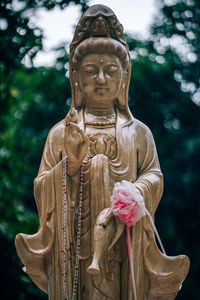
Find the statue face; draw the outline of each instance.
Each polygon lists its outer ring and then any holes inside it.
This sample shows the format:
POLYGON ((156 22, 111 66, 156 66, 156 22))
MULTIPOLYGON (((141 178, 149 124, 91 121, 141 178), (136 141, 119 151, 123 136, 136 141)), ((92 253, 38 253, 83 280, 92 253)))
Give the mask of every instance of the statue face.
POLYGON ((85 100, 86 105, 94 105, 102 107, 106 107, 114 104, 114 101, 117 97, 119 93, 121 87, 123 71, 121 64, 118 57, 114 55, 110 54, 89 54, 84 57, 80 65, 79 72, 79 82, 81 90, 85 100))

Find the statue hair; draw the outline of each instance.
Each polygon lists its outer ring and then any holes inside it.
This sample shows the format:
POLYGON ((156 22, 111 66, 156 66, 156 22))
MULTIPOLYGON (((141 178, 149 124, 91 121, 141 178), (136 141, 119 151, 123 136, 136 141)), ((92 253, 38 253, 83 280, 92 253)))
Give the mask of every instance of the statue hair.
POLYGON ((74 52, 72 60, 72 69, 77 70, 82 60, 86 55, 94 53, 103 54, 105 53, 108 54, 116 55, 119 59, 121 63, 122 67, 124 71, 127 71, 129 64, 129 58, 126 47, 118 41, 108 37, 102 37, 94 38, 92 37, 85 40, 77 46, 77 47, 74 52))

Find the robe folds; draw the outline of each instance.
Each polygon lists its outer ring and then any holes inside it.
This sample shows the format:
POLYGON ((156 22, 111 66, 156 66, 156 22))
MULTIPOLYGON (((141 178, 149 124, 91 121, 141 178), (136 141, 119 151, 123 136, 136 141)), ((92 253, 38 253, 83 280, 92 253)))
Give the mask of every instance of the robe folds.
MULTIPOLYGON (((153 217, 161 197, 163 189, 163 180, 158 160, 155 144, 150 130, 141 122, 133 118, 129 121, 117 110, 116 131, 116 154, 113 158, 103 152, 86 158, 83 163, 83 201, 81 233, 80 260, 79 280, 77 294, 77 300, 134 300, 131 282, 128 258, 126 247, 126 236, 125 231, 110 251, 103 256, 101 264, 101 275, 95 276, 88 274, 86 270, 91 262, 94 245, 94 239, 93 234, 95 222, 98 215, 103 209, 110 206, 110 198, 115 183, 124 180, 133 182, 144 198, 146 207, 153 217)), ((49 295, 49 300, 62 300, 62 261, 61 257, 62 245, 62 192, 63 160, 66 156, 64 145, 65 121, 63 120, 51 129, 46 142, 38 175, 34 182, 34 193, 40 221, 39 231, 35 235, 18 234, 16 238, 16 246, 18 254, 26 269, 26 272, 37 286, 49 295)), ((158 299, 167 300, 174 299, 189 269, 189 261, 186 256, 168 257, 160 252, 156 244, 152 227, 146 215, 135 226, 131 227, 132 245, 137 292, 138 300, 154 300, 158 299)), ((77 213, 78 199, 73 199, 72 190, 78 190, 80 185, 69 176, 67 178, 66 247, 67 259, 66 263, 68 299, 72 300, 72 291, 76 245, 77 213)), ((84 131, 84 120, 82 109, 79 113, 77 125, 84 131)))

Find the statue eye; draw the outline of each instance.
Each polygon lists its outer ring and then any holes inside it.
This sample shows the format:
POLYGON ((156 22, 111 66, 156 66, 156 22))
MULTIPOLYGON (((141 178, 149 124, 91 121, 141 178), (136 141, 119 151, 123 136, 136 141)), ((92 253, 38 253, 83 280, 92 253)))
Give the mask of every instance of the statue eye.
POLYGON ((110 66, 106 68, 106 73, 110 75, 112 75, 112 74, 117 72, 119 69, 117 66, 113 65, 110 66))
POLYGON ((86 66, 85 68, 85 72, 90 75, 94 75, 96 72, 95 68, 91 66, 86 66))

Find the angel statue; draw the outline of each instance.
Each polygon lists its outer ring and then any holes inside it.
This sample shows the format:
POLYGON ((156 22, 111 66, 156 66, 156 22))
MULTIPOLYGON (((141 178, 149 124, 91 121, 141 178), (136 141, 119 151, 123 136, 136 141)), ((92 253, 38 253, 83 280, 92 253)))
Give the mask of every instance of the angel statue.
MULTIPOLYGON (((163 181, 153 137, 149 128, 131 115, 128 105, 128 94, 131 71, 131 62, 128 47, 123 32, 123 28, 112 10, 105 5, 93 5, 83 14, 76 28, 70 47, 69 69, 72 97, 71 107, 65 118, 54 126, 49 132, 43 153, 38 175, 34 182, 34 193, 40 221, 39 231, 35 235, 18 234, 15 241, 18 254, 24 266, 24 270, 38 287, 48 294, 49 300, 136 300, 131 281, 130 265, 127 252, 125 227, 122 221, 112 213, 111 198, 115 184, 124 181, 132 183, 144 201, 147 210, 153 218, 163 192, 163 181)), ((135 225, 130 227, 137 300, 174 300, 189 270, 189 258, 183 255, 169 257, 161 252, 157 246, 152 225, 148 217, 144 216, 135 225)))

